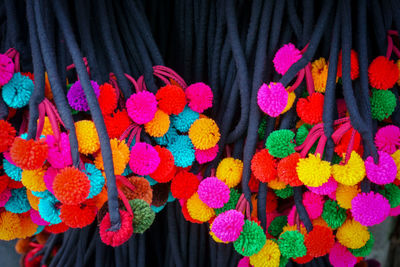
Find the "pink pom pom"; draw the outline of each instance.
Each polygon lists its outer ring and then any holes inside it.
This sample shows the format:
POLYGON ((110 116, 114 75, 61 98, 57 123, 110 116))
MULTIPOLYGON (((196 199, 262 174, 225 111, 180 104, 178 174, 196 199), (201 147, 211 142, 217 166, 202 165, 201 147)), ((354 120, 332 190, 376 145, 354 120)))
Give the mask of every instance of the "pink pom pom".
POLYGON ((57 142, 56 138, 52 135, 48 135, 46 138, 46 142, 48 146, 48 157, 47 159, 50 164, 55 168, 61 169, 67 166, 72 164, 72 160, 69 140, 68 135, 65 133, 61 133, 59 142, 57 142))
POLYGON ((378 150, 383 151, 387 153, 392 154, 400 147, 400 129, 396 126, 392 125, 388 125, 388 126, 383 127, 378 130, 375 137, 375 143, 378 149, 378 150))
POLYGON ((382 185, 386 184, 391 183, 395 180, 397 172, 397 167, 395 162, 391 156, 387 153, 382 151, 378 151, 379 161, 377 165, 376 165, 371 155, 365 161, 366 175, 370 181, 376 184, 382 185))
POLYGON ((237 267, 250 267, 251 265, 250 266, 250 261, 249 257, 243 257, 238 263, 237 267))
POLYGON ((148 175, 154 172, 157 168, 160 163, 160 158, 156 149, 152 146, 146 143, 142 142, 137 142, 132 148, 130 154, 130 158, 129 165, 134 173, 141 175, 148 175))
POLYGON ((33 223, 35 223, 35 224, 44 226, 49 225, 49 222, 48 222, 44 220, 43 220, 38 211, 37 211, 33 209, 31 209, 30 212, 30 217, 33 223))
POLYGON ((390 209, 389 216, 394 216, 392 217, 399 216, 400 214, 400 206, 396 206, 398 207, 392 208, 390 209))
POLYGON ((284 87, 281 83, 270 83, 269 85, 263 84, 260 88, 257 95, 257 102, 261 110, 268 115, 272 117, 276 117, 280 115, 285 108, 287 104, 288 98, 288 93, 284 87))
POLYGON ((213 222, 211 230, 218 238, 224 242, 232 242, 236 240, 239 236, 242 230, 244 223, 244 215, 240 212, 236 210, 229 210, 225 212, 218 215, 213 222))
POLYGON ((361 193, 356 196, 351 202, 352 207, 351 210, 354 219, 363 225, 368 226, 379 224, 384 221, 389 214, 390 210, 390 205, 388 200, 384 197, 378 193, 374 193, 372 191, 368 193, 361 193))
POLYGON ((303 203, 310 218, 311 219, 315 219, 322 215, 323 208, 324 202, 323 197, 319 195, 308 191, 303 194, 303 203))
POLYGON ((209 177, 200 182, 197 192, 202 203, 203 202, 208 206, 212 208, 222 208, 229 200, 230 194, 230 190, 228 186, 224 182, 220 180, 216 177, 209 177))
POLYGON ((1 193, 0 194, 0 207, 4 207, 6 203, 7 203, 10 198, 12 194, 11 195, 11 190, 8 188, 7 188, 1 193))
POLYGON ((203 164, 211 161, 216 157, 219 150, 218 144, 210 149, 204 150, 195 149, 195 156, 197 161, 201 164, 203 164))
POLYGON ((300 50, 299 50, 291 43, 289 43, 280 48, 275 55, 273 61, 275 69, 279 74, 284 75, 289 68, 302 57, 300 50))
POLYGON ((53 183, 55 178, 58 173, 58 170, 52 167, 49 167, 46 171, 43 178, 47 189, 49 191, 53 194, 54 194, 53 187, 53 183))
POLYGON ((195 83, 187 87, 185 91, 188 102, 189 107, 194 111, 199 113, 203 113, 208 108, 212 107, 213 95, 211 88, 207 85, 201 82, 197 83, 195 83))
POLYGON ((332 248, 329 255, 329 260, 333 267, 346 267, 353 266, 357 263, 357 259, 348 249, 337 242, 336 242, 332 248))
POLYGON ((312 192, 316 194, 323 195, 328 195, 335 192, 338 185, 337 181, 332 177, 330 177, 328 181, 320 186, 318 187, 311 187, 307 186, 308 189, 312 192))
POLYGON ((0 55, 0 86, 2 86, 8 83, 12 77, 14 73, 14 64, 11 58, 10 59, 7 55, 1 54, 0 55))
POLYGON ((130 96, 126 103, 127 111, 129 116, 135 123, 140 124, 144 124, 150 122, 154 117, 157 110, 157 101, 155 95, 147 91, 141 91, 130 96))
POLYGON ((120 210, 121 225, 119 229, 115 232, 111 231, 108 231, 111 226, 110 217, 109 213, 107 212, 100 224, 99 229, 101 240, 106 244, 115 247, 121 245, 127 241, 132 236, 133 230, 132 224, 133 218, 127 211, 120 210))

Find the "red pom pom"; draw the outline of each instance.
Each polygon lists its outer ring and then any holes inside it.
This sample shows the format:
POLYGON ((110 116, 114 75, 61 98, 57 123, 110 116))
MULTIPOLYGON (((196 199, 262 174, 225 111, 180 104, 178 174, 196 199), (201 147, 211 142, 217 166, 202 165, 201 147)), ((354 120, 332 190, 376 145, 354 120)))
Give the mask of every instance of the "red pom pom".
POLYGON ((0 153, 7 151, 11 146, 14 140, 16 134, 16 130, 12 126, 10 123, 4 120, 0 120, 0 153))
POLYGON ((298 115, 301 119, 303 121, 308 124, 316 124, 322 121, 323 108, 324 100, 324 95, 320 93, 313 93, 313 94, 309 96, 306 98, 300 98, 297 104, 296 109, 298 115))
POLYGON ((23 182, 16 181, 8 177, 9 178, 8 187, 11 189, 18 189, 23 187, 25 186, 21 183, 23 182))
POLYGON ((270 181, 275 179, 277 175, 277 165, 275 160, 273 156, 270 155, 267 149, 263 149, 255 153, 251 162, 251 169, 254 175, 259 181, 264 182, 270 182, 270 181))
POLYGON ((252 173, 248 184, 248 185, 250 189, 250 191, 255 193, 258 192, 259 184, 260 181, 257 179, 255 177, 252 173))
POLYGON ((335 236, 334 236, 331 228, 317 225, 316 225, 312 228, 314 229, 308 233, 309 234, 305 236, 305 244, 307 248, 307 255, 309 255, 313 257, 320 257, 325 255, 329 253, 335 242, 335 236))
POLYGON ((101 240, 106 244, 115 247, 121 245, 127 241, 132 236, 133 232, 133 225, 132 227, 133 217, 126 211, 120 210, 121 225, 119 229, 115 232, 111 231, 107 231, 111 228, 110 216, 108 211, 101 222, 99 226, 101 240))
POLYGON ((121 111, 118 110, 110 115, 106 115, 104 118, 108 134, 110 138, 110 139, 115 138, 119 138, 129 126, 131 124, 131 120, 128 115, 127 111, 125 109, 121 111))
POLYGON ((270 189, 267 193, 266 206, 266 212, 269 213, 270 213, 276 210, 278 205, 277 197, 275 193, 271 190, 270 189))
POLYGON ((194 174, 187 171, 181 171, 172 179, 171 188, 171 192, 174 197, 180 199, 188 199, 196 192, 199 185, 199 181, 197 177, 194 174))
POLYGON ((10 150, 10 155, 13 162, 20 168, 28 170, 32 170, 40 168, 44 163, 47 157, 48 153, 48 148, 46 142, 30 140, 25 140, 20 137, 15 138, 10 150))
MULTIPOLYGON (((340 156, 342 156, 342 154, 347 152, 347 149, 351 139, 352 134, 352 130, 349 130, 344 134, 339 142, 335 147, 334 151, 340 156)), ((357 131, 354 138, 354 142, 353 149, 351 150, 358 151, 359 148, 361 143, 361 138, 359 133, 357 131)))
POLYGON ((277 171, 279 179, 279 181, 281 181, 292 186, 299 186, 303 184, 299 179, 297 174, 296 167, 298 162, 300 158, 300 154, 298 153, 294 153, 280 160, 278 164, 277 171))
MULTIPOLYGON (((350 76, 351 74, 351 79, 354 80, 358 78, 359 76, 359 68, 358 53, 353 50, 351 50, 351 56, 350 60, 351 70, 350 76)), ((342 53, 341 51, 339 55, 338 62, 337 77, 341 78, 342 76, 342 53)))
POLYGON ((192 223, 203 224, 203 222, 193 219, 190 215, 187 208, 187 200, 184 200, 182 204, 182 213, 185 219, 190 222, 192 223))
POLYGON ((305 264, 309 262, 313 259, 313 257, 307 254, 306 255, 302 257, 292 258, 293 261, 299 264, 305 264))
POLYGON ((158 107, 163 111, 169 115, 173 114, 177 115, 182 112, 186 104, 186 96, 184 91, 179 87, 175 85, 167 85, 161 88, 160 88, 156 94, 156 98, 158 102, 158 107))
POLYGON ((10 179, 7 175, 1 175, 0 178, 0 193, 2 193, 8 186, 10 179))
POLYGON ((105 83, 99 87, 100 91, 100 93, 98 99, 99 105, 103 114, 107 115, 113 113, 113 112, 117 107, 118 99, 118 95, 116 90, 111 84, 107 83, 105 83))
POLYGON ((68 226, 72 228, 82 228, 92 223, 95 218, 97 213, 97 209, 93 201, 87 201, 77 205, 72 205, 62 204, 60 208, 60 217, 63 222, 68 226))
POLYGON ((54 196, 64 204, 74 205, 75 204, 79 204, 85 200, 88 197, 90 188, 90 182, 86 174, 80 171, 74 167, 66 167, 59 172, 54 179, 53 186, 54 196))
POLYGON ((175 174, 175 170, 174 159, 172 154, 168 149, 158 146, 153 147, 155 148, 159 155, 160 159, 160 163, 157 168, 154 172, 150 174, 150 177, 160 183, 166 183, 170 181, 174 176, 175 174))
POLYGON ((45 227, 45 230, 51 233, 56 234, 65 232, 70 228, 62 222, 61 223, 52 225, 49 225, 45 227))
POLYGON ((399 72, 398 68, 394 62, 390 60, 383 56, 379 56, 372 61, 368 69, 369 81, 372 87, 379 89, 386 90, 393 87, 399 78, 399 72))

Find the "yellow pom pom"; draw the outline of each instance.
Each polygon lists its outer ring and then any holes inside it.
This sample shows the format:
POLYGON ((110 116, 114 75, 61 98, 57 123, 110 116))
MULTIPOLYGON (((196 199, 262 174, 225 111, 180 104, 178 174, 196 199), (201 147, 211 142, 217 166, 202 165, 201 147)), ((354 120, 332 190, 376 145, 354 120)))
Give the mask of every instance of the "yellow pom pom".
POLYGON ((15 239, 20 235, 21 231, 21 221, 19 215, 8 211, 4 211, 0 213, 0 240, 5 240, 7 241, 15 239))
POLYGON ((329 180, 331 173, 331 167, 329 162, 320 159, 320 155, 319 154, 316 156, 312 154, 308 154, 310 155, 306 158, 301 158, 298 163, 296 169, 299 179, 303 183, 308 186, 314 187, 318 187, 325 183, 329 180))
POLYGON ((51 124, 48 117, 46 116, 45 116, 43 128, 42 133, 42 135, 53 135, 53 132, 51 124))
MULTIPOLYGON (((295 225, 288 225, 284 226, 281 234, 287 231, 297 231, 299 230, 297 224, 293 224, 295 225)), ((305 236, 307 235, 307 231, 305 227, 302 225, 300 225, 300 233, 304 235, 305 236)))
POLYGON ((319 218, 313 220, 312 222, 313 226, 317 225, 327 227, 329 227, 325 220, 321 217, 317 217, 319 218))
POLYGON ((350 220, 345 221, 343 225, 342 226, 338 228, 336 235, 337 240, 344 246, 351 249, 357 249, 363 247, 369 239, 370 238, 370 234, 367 227, 362 225, 358 222, 352 219, 348 219, 350 220))
POLYGON ((287 185, 283 182, 281 180, 280 182, 277 178, 269 182, 268 183, 268 187, 272 188, 270 189, 279 190, 284 189, 286 186, 287 185))
POLYGON ((217 144, 220 138, 220 134, 219 129, 217 125, 214 120, 206 118, 202 118, 195 121, 190 127, 188 135, 191 140, 193 144, 197 149, 204 150, 212 148, 217 144))
POLYGON ((190 216, 194 219, 203 222, 205 222, 211 219, 215 214, 214 210, 206 205, 205 203, 201 201, 197 192, 194 194, 188 199, 187 204, 187 208, 190 216))
POLYGON ((261 250, 257 253, 249 257, 251 265, 255 267, 278 267, 280 262, 280 257, 281 255, 278 244, 271 240, 267 240, 265 244, 261 250))
POLYGON ((88 120, 83 120, 75 123, 77 139, 78 141, 78 148, 79 152, 86 155, 94 153, 100 149, 100 143, 96 128, 93 122, 88 120))
POLYGON ((335 180, 340 183, 345 185, 352 186, 357 184, 362 181, 366 174, 364 162, 362 158, 354 151, 352 151, 350 157, 349 161, 344 165, 335 164, 332 168, 332 175, 335 180))
POLYGON ((219 164, 216 171, 216 177, 225 183, 230 188, 234 187, 239 184, 242 178, 243 164, 242 160, 231 158, 233 157, 227 157, 229 158, 224 158, 219 164))
POLYGON ((170 124, 170 120, 169 115, 161 110, 157 110, 153 119, 149 122, 144 125, 145 130, 150 136, 155 137, 161 137, 165 135, 168 131, 170 124))
POLYGON ((395 162, 395 163, 397 167, 397 173, 396 177, 399 181, 400 179, 400 150, 396 150, 391 156, 395 162))
POLYGON ((360 192, 360 190, 357 185, 353 186, 349 186, 343 185, 339 183, 336 192, 336 199, 338 203, 339 206, 345 209, 351 209, 351 202, 354 197, 360 192))
POLYGON ((211 222, 209 229, 210 229, 209 233, 213 240, 218 243, 222 243, 226 244, 229 242, 225 242, 221 240, 211 231, 212 227, 212 223, 211 222))
POLYGON ((39 197, 34 196, 30 190, 26 190, 27 196, 28 201, 32 208, 33 209, 37 211, 38 211, 38 207, 40 199, 39 197))
POLYGON ((327 64, 325 59, 321 57, 320 59, 314 61, 311 66, 311 71, 314 82, 314 85, 315 91, 323 93, 325 92, 327 79, 328 73, 328 64, 327 64))
POLYGON ((20 223, 21 227, 20 228, 20 232, 18 236, 18 238, 24 238, 32 236, 36 233, 38 226, 38 225, 33 222, 30 217, 30 216, 19 215, 20 217, 20 223))
MULTIPOLYGON (((111 140, 110 139, 110 143, 112 152, 114 167, 114 171, 115 175, 121 175, 124 171, 129 161, 130 157, 130 152, 129 148, 125 142, 125 140, 119 140, 115 138, 111 140)), ((104 170, 104 168, 102 154, 99 152, 96 156, 94 162, 96 167, 100 170, 104 170)))
POLYGON ((24 186, 28 189, 33 191, 42 192, 46 190, 47 188, 45 184, 43 179, 45 172, 45 168, 43 167, 38 169, 32 170, 23 170, 22 173, 22 177, 21 181, 24 186))
MULTIPOLYGON (((286 112, 291 109, 291 108, 293 105, 296 98, 296 96, 294 92, 290 92, 288 95, 288 99, 286 107, 284 109, 281 114, 285 113, 286 112)), ((290 88, 290 87, 291 86, 287 87, 290 88)))

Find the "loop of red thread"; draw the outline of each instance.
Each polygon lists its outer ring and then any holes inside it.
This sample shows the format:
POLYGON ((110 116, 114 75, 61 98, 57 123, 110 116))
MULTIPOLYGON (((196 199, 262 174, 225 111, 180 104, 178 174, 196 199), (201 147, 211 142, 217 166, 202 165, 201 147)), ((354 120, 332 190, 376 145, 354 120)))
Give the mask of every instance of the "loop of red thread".
MULTIPOLYGON (((90 77, 90 68, 86 57, 83 57, 82 59, 84 62, 87 72, 89 75, 90 77)), ((75 64, 74 63, 72 64, 67 66, 66 69, 68 71, 74 68, 75 68, 75 64)), ((79 81, 79 77, 77 74, 78 79, 79 81)))
POLYGON ((169 79, 166 78, 160 74, 156 72, 153 74, 161 80, 167 85, 171 84, 169 79))
POLYGON ((123 99, 120 99, 120 89, 116 80, 114 73, 110 73, 109 76, 109 83, 114 87, 117 94, 117 99, 121 100, 119 101, 119 106, 120 104, 121 108, 125 108, 125 104, 124 101, 121 101, 123 99))
POLYGON ((398 31, 394 30, 388 30, 388 34, 391 35, 398 36, 398 34, 399 36, 398 31))
POLYGON ((331 137, 335 144, 338 144, 345 133, 352 128, 351 124, 350 122, 346 122, 346 123, 342 125, 333 133, 331 137))
POLYGON ((137 81, 139 93, 141 91, 147 91, 147 88, 144 81, 144 76, 140 76, 137 81))
POLYGON ((118 194, 124 205, 126 209, 131 216, 133 216, 133 212, 131 207, 129 203, 129 201, 124 194, 119 188, 117 188, 118 194))
POLYGON ((125 73, 126 78, 134 85, 135 89, 135 90, 138 94, 139 90, 138 85, 135 79, 131 76, 125 73))
POLYGON ((20 56, 19 52, 15 49, 13 48, 11 48, 7 50, 5 54, 6 55, 10 58, 13 59, 14 63, 14 71, 16 72, 20 72, 20 56))
POLYGON ((211 177, 215 177, 215 175, 216 171, 215 168, 212 168, 211 173, 211 177))
POLYGON ((140 142, 140 136, 142 128, 138 127, 137 130, 138 128, 136 135, 136 143, 140 142))
POLYGON ((38 107, 39 114, 37 126, 36 136, 36 140, 39 140, 44 127, 45 115, 45 106, 44 101, 40 103, 38 107))
POLYGON ((387 37, 388 43, 388 45, 386 53, 386 58, 389 59, 392 53, 393 49, 393 41, 390 35, 388 35, 387 37))
POLYGON ((65 126, 58 112, 58 111, 52 103, 46 98, 44 100, 47 104, 47 105, 52 111, 56 118, 59 124, 60 123, 65 129, 65 126))
POLYGON ((345 163, 347 163, 350 158, 351 154, 352 149, 353 151, 355 137, 356 133, 356 131, 353 127, 352 132, 352 133, 350 141, 348 145, 345 157, 345 163))
POLYGON ((138 126, 136 123, 132 123, 122 134, 119 139, 119 140, 123 140, 127 138, 131 132, 131 131, 135 130, 138 126))
POLYGON ((309 43, 307 43, 304 48, 299 52, 302 54, 304 54, 306 51, 309 45, 309 43))
POLYGON ((322 158, 325 146, 327 141, 327 137, 325 136, 324 132, 323 132, 319 140, 315 153, 315 155, 320 154, 321 158, 322 158))
POLYGON ((395 45, 393 47, 393 51, 399 59, 400 57, 400 51, 395 45))
POLYGON ((134 128, 130 135, 127 143, 128 147, 130 147, 134 137, 135 137, 137 133, 139 128, 138 127, 138 126, 134 128))
POLYGON ((311 72, 311 63, 308 63, 305 68, 305 72, 307 88, 308 94, 311 95, 315 92, 314 83, 311 72))
POLYGON ((307 136, 305 141, 299 146, 295 147, 295 151, 300 151, 304 149, 305 146, 306 148, 307 143, 311 142, 310 141, 310 139, 312 139, 314 135, 322 129, 323 129, 323 123, 318 123, 320 124, 315 125, 309 132, 307 136))
POLYGON ((226 153, 226 157, 229 157, 227 158, 231 157, 231 149, 229 145, 226 145, 225 147, 226 153))
POLYGON ((44 101, 44 104, 46 112, 50 122, 53 133, 57 142, 60 140, 60 130, 59 125, 58 125, 56 116, 54 113, 54 112, 49 105, 47 101, 44 101))
POLYGON ((301 149, 300 155, 302 158, 306 157, 309 151, 313 145, 318 139, 319 138, 324 134, 323 129, 320 129, 310 136, 310 138, 307 137, 305 142, 306 144, 302 150, 301 149))
POLYGON ((297 89, 299 85, 300 85, 304 78, 305 74, 305 70, 303 69, 301 69, 298 74, 295 82, 289 89, 288 92, 292 92, 296 89, 297 89))
POLYGON ((167 67, 159 65, 153 67, 153 70, 161 71, 167 73, 175 78, 172 78, 179 84, 181 85, 182 89, 186 90, 187 85, 183 78, 179 75, 173 70, 167 67))

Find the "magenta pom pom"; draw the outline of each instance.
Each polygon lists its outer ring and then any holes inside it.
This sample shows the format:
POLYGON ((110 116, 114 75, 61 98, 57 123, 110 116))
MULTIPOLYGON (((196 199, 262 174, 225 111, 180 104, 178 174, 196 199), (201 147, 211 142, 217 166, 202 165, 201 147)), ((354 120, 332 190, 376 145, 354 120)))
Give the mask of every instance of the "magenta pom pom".
MULTIPOLYGON (((79 80, 78 80, 71 86, 67 94, 67 98, 70 106, 74 109, 80 111, 87 111, 89 110, 89 106, 87 102, 86 96, 79 80)), ((99 97, 100 93, 99 85, 94 81, 90 81, 94 91, 96 95, 96 97, 99 97)))
POLYGON ((303 203, 310 218, 311 219, 315 219, 321 216, 323 210, 324 202, 322 196, 308 191, 303 194, 303 203))
POLYGON ((400 128, 396 126, 392 125, 388 125, 388 126, 383 127, 378 130, 375 137, 375 143, 378 149, 378 150, 383 151, 387 153, 392 154, 400 147, 400 128))
POLYGON ((332 248, 329 255, 329 260, 333 267, 345 267, 354 266, 357 262, 357 258, 345 247, 340 244, 340 243, 336 242, 332 248))
POLYGON ((133 172, 139 175, 148 175, 154 172, 157 168, 160 162, 160 158, 158 153, 154 147, 146 143, 138 142, 132 148, 130 153, 130 157, 129 166, 133 172))
POLYGON ((244 223, 244 215, 240 212, 236 210, 229 210, 223 213, 222 213, 215 218, 212 225, 211 230, 221 241, 226 242, 232 242, 236 240, 239 236, 242 230, 244 223))
POLYGON ((400 206, 396 206, 398 207, 392 208, 390 209, 389 216, 394 216, 392 217, 396 216, 399 216, 400 214, 400 206))
POLYGON ((8 188, 7 188, 1 193, 0 194, 0 207, 4 207, 6 203, 7 203, 10 198, 12 194, 11 195, 11 190, 8 188))
POLYGON ((47 159, 51 166, 55 168, 61 169, 67 166, 72 164, 72 160, 68 135, 65 133, 61 133, 59 143, 53 135, 49 135, 46 137, 46 141, 48 146, 48 157, 47 159))
POLYGON ((332 177, 330 177, 328 181, 320 186, 318 187, 311 187, 307 186, 308 189, 312 192, 316 194, 323 195, 328 195, 334 193, 335 193, 336 189, 338 185, 337 181, 332 177))
POLYGON ((371 155, 365 161, 366 174, 369 180, 374 183, 381 185, 391 183, 395 180, 397 172, 397 167, 395 162, 391 156, 387 153, 382 151, 378 151, 379 159, 378 164, 375 164, 371 155))
POLYGON ((220 180, 216 177, 209 177, 200 182, 197 192, 202 203, 203 202, 208 206, 212 208, 222 208, 229 200, 230 194, 230 190, 228 186, 224 182, 220 180))
POLYGON ((197 161, 201 164, 203 164, 211 161, 216 157, 219 150, 219 148, 218 144, 210 149, 204 150, 195 149, 195 156, 197 161))
POLYGON ((141 91, 130 96, 126 103, 127 111, 129 116, 135 123, 140 124, 144 124, 150 122, 154 117, 157 110, 157 101, 155 95, 150 92, 146 91, 141 91))
POLYGON ((289 68, 302 57, 300 50, 299 50, 291 43, 289 43, 280 48, 275 55, 273 61, 275 69, 279 74, 284 75, 289 68))
POLYGON ((251 265, 250 266, 250 261, 249 257, 243 257, 238 263, 237 267, 250 267, 251 265))
POLYGON ((33 223, 35 223, 35 224, 44 226, 49 225, 49 222, 48 222, 44 220, 43 220, 38 211, 37 211, 33 209, 31 209, 30 212, 30 217, 33 223))
POLYGON ((11 58, 10 59, 7 55, 1 54, 0 55, 0 86, 2 86, 8 83, 11 79, 14 73, 14 64, 11 58))
POLYGON ((185 91, 188 102, 189 107, 194 111, 199 113, 203 113, 208 108, 212 107, 213 95, 211 88, 207 85, 201 82, 197 83, 195 83, 187 87, 185 91))
POLYGON ((372 192, 366 193, 361 193, 356 196, 351 202, 352 206, 351 211, 354 219, 361 224, 366 226, 370 226, 378 224, 384 221, 390 212, 390 205, 388 200, 384 197, 378 193, 376 193, 372 192))
POLYGON ((260 88, 257 95, 257 102, 261 110, 268 115, 272 117, 276 117, 280 115, 285 108, 287 104, 288 98, 288 93, 284 87, 281 83, 270 83, 269 85, 263 84, 260 88))
POLYGON ((46 170, 46 171, 43 178, 47 189, 49 191, 53 194, 54 194, 53 187, 53 183, 55 178, 58 173, 58 170, 56 168, 50 167, 46 170))

